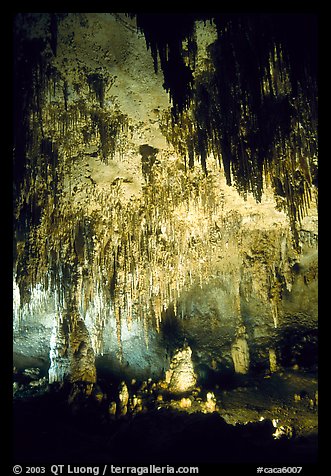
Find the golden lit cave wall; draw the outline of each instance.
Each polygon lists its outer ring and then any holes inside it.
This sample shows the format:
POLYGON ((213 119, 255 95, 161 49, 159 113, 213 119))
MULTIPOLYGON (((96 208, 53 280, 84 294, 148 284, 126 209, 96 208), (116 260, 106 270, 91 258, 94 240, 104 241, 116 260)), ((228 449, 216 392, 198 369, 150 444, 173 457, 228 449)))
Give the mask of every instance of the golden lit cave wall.
MULTIPOLYGON (((263 308, 263 325, 267 334, 282 324, 282 300, 284 292, 290 292, 294 280, 293 267, 300 259, 300 253, 292 246, 292 236, 284 214, 275 210, 273 200, 268 196, 266 208, 254 209, 250 202, 231 203, 231 194, 220 173, 217 161, 211 157, 206 160, 207 175, 198 167, 186 169, 184 161, 170 148, 159 149, 137 141, 138 124, 121 111, 121 105, 111 93, 115 79, 105 70, 98 72, 84 68, 59 71, 47 57, 40 55, 36 61, 36 50, 27 42, 22 49, 34 59, 28 80, 29 102, 22 118, 26 135, 22 138, 25 163, 15 209, 18 226, 15 269, 16 323, 18 329, 42 316, 45 326, 54 327, 51 342, 51 358, 55 361, 53 380, 60 380, 68 374, 74 374, 73 379, 95 381, 94 356, 109 351, 108 343, 116 332, 118 359, 123 357, 123 333, 135 332, 147 345, 155 330, 163 335, 162 322, 171 308, 180 320, 192 314, 190 290, 196 294, 212 285, 222 297, 213 311, 209 301, 203 314, 210 314, 210 322, 232 322, 229 333, 224 333, 228 348, 236 336, 236 330, 248 324, 242 314, 245 300, 258 300, 263 308)), ((178 139, 185 130, 183 126, 175 137, 172 129, 168 134, 178 151, 178 139)))

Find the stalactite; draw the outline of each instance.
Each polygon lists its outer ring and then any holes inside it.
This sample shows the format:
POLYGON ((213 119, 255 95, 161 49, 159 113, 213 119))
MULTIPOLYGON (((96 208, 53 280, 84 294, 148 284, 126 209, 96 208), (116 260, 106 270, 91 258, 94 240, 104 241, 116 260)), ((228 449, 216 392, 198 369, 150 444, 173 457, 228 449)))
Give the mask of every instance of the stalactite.
POLYGON ((167 13, 165 18, 163 14, 137 14, 137 28, 143 32, 145 36, 147 48, 150 48, 153 58, 155 71, 157 72, 159 62, 164 75, 164 87, 169 94, 173 102, 173 112, 176 117, 178 115, 189 106, 191 97, 193 82, 193 77, 192 72, 195 63, 196 43, 194 29, 194 16, 191 14, 177 14, 167 13), (185 61, 182 50, 186 48, 189 54, 185 61), (171 25, 170 29, 168 21, 171 25))
POLYGON ((102 109, 104 107, 105 95, 105 90, 107 86, 109 79, 100 73, 96 72, 98 73, 92 73, 87 75, 87 81, 90 88, 94 93, 102 109))
POLYGON ((118 147, 118 138, 122 131, 126 131, 127 125, 127 120, 126 116, 120 113, 109 115, 109 112, 105 112, 102 110, 94 109, 91 113, 91 117, 92 127, 97 128, 98 134, 100 138, 102 157, 106 164, 108 164, 109 159, 112 159, 118 147))
MULTIPOLYGON (((264 175, 269 173, 273 175, 279 161, 283 163, 284 172, 281 177, 285 190, 286 199, 282 206, 290 217, 295 244, 299 246, 297 229, 305 212, 304 202, 309 203, 309 192, 316 181, 311 179, 317 154, 317 118, 316 67, 313 50, 316 40, 316 18, 304 15, 299 18, 283 15, 277 17, 266 15, 216 15, 215 20, 219 38, 209 47, 210 57, 209 67, 202 71, 195 71, 194 79, 184 107, 179 107, 173 98, 175 112, 164 118, 164 131, 167 138, 174 146, 178 154, 192 167, 198 158, 206 174, 206 157, 212 152, 223 165, 228 184, 233 184, 244 197, 249 191, 259 202, 264 188, 264 175), (296 187, 294 173, 297 168, 305 178, 305 185, 296 187), (299 149, 301 156, 306 158, 305 162, 298 160, 293 171, 291 156, 299 149), (302 30, 296 29, 296 23, 302 26, 302 30), (284 33, 289 29, 288 36, 284 33)), ((156 62, 157 50, 162 58, 162 51, 171 44, 170 32, 159 35, 152 23, 158 18, 137 14, 137 24, 145 33, 147 44, 152 46, 152 53, 156 62)), ((184 55, 184 49, 177 43, 177 55, 184 55)), ((184 30, 189 40, 192 35, 184 30)), ((276 198, 280 189, 275 188, 276 198)), ((165 79, 167 71, 163 67, 165 79)))

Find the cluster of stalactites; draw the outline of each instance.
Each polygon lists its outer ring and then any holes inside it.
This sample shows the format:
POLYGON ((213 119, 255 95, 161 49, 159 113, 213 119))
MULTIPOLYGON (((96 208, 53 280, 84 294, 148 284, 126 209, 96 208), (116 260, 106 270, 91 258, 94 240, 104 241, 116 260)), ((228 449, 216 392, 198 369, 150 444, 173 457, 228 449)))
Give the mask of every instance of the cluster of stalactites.
POLYGON ((121 324, 125 319, 129 328, 133 319, 138 319, 144 324, 146 340, 150 326, 159 329, 163 312, 172 304, 176 313, 178 300, 183 288, 206 283, 218 251, 217 239, 210 231, 222 210, 222 196, 217 194, 212 180, 199 172, 186 175, 178 162, 166 168, 159 168, 144 189, 143 198, 122 202, 120 187, 113 187, 111 192, 99 193, 97 197, 91 192, 91 200, 97 200, 100 206, 99 211, 94 213, 93 217, 88 216, 83 206, 66 201, 62 196, 56 208, 45 209, 39 227, 28 238, 36 252, 32 255, 26 247, 18 250, 17 269, 17 283, 22 297, 21 304, 25 305, 34 286, 40 286, 54 294, 58 310, 65 308, 79 309, 82 316, 89 314, 95 328, 92 338, 95 350, 101 350, 103 330, 109 318, 115 316, 117 324, 118 341, 121 345, 121 324))
POLYGON ((197 46, 194 31, 194 14, 187 13, 183 14, 164 13, 162 14, 136 14, 137 28, 144 33, 146 41, 147 48, 149 48, 153 57, 155 71, 158 72, 158 65, 160 64, 164 77, 164 88, 169 94, 173 104, 172 111, 176 117, 184 110, 189 107, 191 99, 193 87, 193 72, 195 63, 197 46), (186 52, 183 56, 183 44, 187 42, 186 52))
MULTIPOLYGON (((111 192, 101 192, 96 196, 91 188, 91 200, 97 200, 100 206, 93 216, 88 216, 84 207, 61 199, 56 210, 50 215, 45 214, 33 243, 38 249, 38 257, 30 257, 27 273, 35 273, 35 280, 55 295, 58 310, 72 308, 88 323, 93 349, 97 353, 102 353, 104 344, 104 332, 111 319, 115 319, 119 349, 121 349, 121 329, 125 321, 129 331, 133 320, 139 320, 144 326, 146 343, 151 328, 159 330, 166 311, 171 307, 177 315, 181 316, 186 313, 184 290, 207 286, 217 277, 218 285, 229 286, 235 312, 240 316, 240 299, 253 293, 271 307, 270 311, 276 328, 278 324, 278 308, 285 285, 289 291, 292 283, 292 266, 296 257, 293 253, 287 231, 280 227, 273 230, 271 241, 269 230, 246 233, 241 214, 224 208, 224 196, 220 192, 216 165, 207 178, 199 169, 185 172, 178 159, 164 167, 155 167, 141 197, 127 201, 122 201, 120 185, 113 187, 111 192), (258 275, 260 279, 251 278, 258 275)), ((27 285, 21 269, 18 275, 22 287, 27 285)))
POLYGON ((298 245, 298 224, 306 212, 317 184, 317 91, 316 68, 316 19, 314 15, 215 15, 213 19, 217 27, 218 37, 209 47, 210 60, 205 70, 195 70, 195 56, 198 47, 194 33, 194 22, 202 16, 190 15, 183 19, 181 15, 164 16, 137 14, 137 25, 144 33, 156 64, 159 57, 165 80, 164 87, 169 91, 173 105, 170 117, 165 119, 164 133, 179 153, 192 168, 197 158, 206 174, 206 160, 211 151, 223 167, 229 185, 233 183, 241 194, 252 193, 259 202, 265 185, 266 176, 270 176, 279 206, 286 211, 291 221, 294 240, 298 245), (176 74, 176 80, 171 83, 167 79, 172 68, 173 55, 191 74, 176 74), (178 22, 178 28, 170 27, 170 23, 178 22), (187 62, 187 56, 193 59, 187 62))
MULTIPOLYGON (((226 120, 222 114, 221 90, 216 66, 196 76, 195 99, 177 122, 173 120, 167 132, 182 157, 188 153, 189 166, 186 170, 178 161, 166 161, 160 166, 156 163, 150 171, 141 198, 123 201, 119 182, 104 193, 91 183, 86 184, 88 200, 97 204, 92 215, 83 203, 72 199, 71 181, 73 165, 83 159, 85 148, 93 143, 105 163, 118 149, 122 135, 126 134, 126 118, 106 103, 104 77, 100 75, 87 75, 85 88, 90 94, 90 108, 74 91, 74 86, 70 85, 41 59, 28 60, 37 52, 33 49, 25 49, 29 66, 28 75, 21 65, 27 63, 20 57, 16 88, 19 92, 15 117, 23 126, 15 137, 15 171, 18 184, 15 207, 17 230, 16 281, 20 291, 20 305, 24 306, 29 300, 29 293, 37 286, 55 293, 57 308, 70 307, 83 316, 89 312, 96 331, 92 338, 94 350, 101 346, 103 330, 110 315, 115 315, 119 345, 121 340, 121 322, 125 319, 129 326, 132 319, 140 319, 144 324, 147 339, 150 325, 159 328, 163 313, 171 304, 178 313, 178 301, 184 289, 207 284, 218 260, 224 276, 236 276, 243 260, 227 262, 226 243, 241 242, 240 224, 235 214, 223 213, 223 198, 215 170, 207 167, 207 157, 212 151, 236 179, 239 189, 253 191, 260 170, 253 160, 243 163, 238 151, 237 162, 230 159, 238 148, 234 141, 227 165, 221 127, 236 127, 233 117, 226 120), (193 167, 195 156, 199 156, 205 172, 193 167), (25 106, 20 111, 19 100, 25 106)), ((301 148, 284 160, 280 160, 282 150, 293 151, 290 142, 281 143, 275 158, 268 169, 278 173, 278 183, 280 200, 291 198, 296 207, 296 185, 300 189, 301 173, 306 183, 304 197, 309 193, 312 173, 305 151, 309 146, 313 152, 313 133, 305 135, 311 125, 307 109, 308 105, 297 98, 296 110, 306 104, 301 111, 301 122, 291 129, 294 143, 301 137, 301 148), (292 180, 298 167, 297 182, 292 180)), ((272 97, 277 86, 280 95, 287 97, 291 89, 287 73, 280 79, 270 68, 271 82, 265 72, 261 85, 265 98, 272 97)), ((235 93, 230 98, 236 105, 241 131, 242 147, 252 147, 243 118, 255 112, 251 103, 238 107, 235 93)), ((285 259, 277 271, 265 266, 266 295, 271 289, 276 295, 278 274, 289 265, 285 259)), ((280 60, 272 53, 268 60, 270 66, 280 60)), ((164 50, 165 59, 171 52, 164 50)))
MULTIPOLYGON (((18 77, 17 90, 23 81, 22 101, 25 106, 22 112, 24 136, 17 136, 18 142, 30 139, 16 153, 16 166, 24 171, 17 179, 17 193, 15 205, 16 243, 15 267, 16 281, 20 294, 20 306, 26 310, 19 315, 32 314, 34 303, 29 303, 34 289, 53 293, 56 311, 60 313, 63 308, 77 310, 84 316, 89 311, 95 326, 94 349, 101 345, 103 328, 110 314, 116 316, 119 345, 121 323, 125 318, 129 325, 134 317, 143 321, 147 340, 150 323, 159 328, 162 313, 172 302, 176 311, 176 302, 184 286, 191 286, 196 279, 201 283, 207 280, 212 257, 210 253, 208 233, 214 217, 221 207, 222 197, 213 186, 211 179, 196 173, 187 174, 178 163, 148 173, 142 200, 122 201, 120 182, 103 192, 92 182, 86 182, 88 200, 96 205, 93 215, 86 209, 85 202, 74 199, 74 169, 86 156, 85 152, 92 144, 106 164, 120 144, 121 134, 126 135, 126 118, 106 102, 105 91, 106 79, 101 75, 91 74, 80 80, 80 93, 48 63, 41 50, 34 50, 30 52, 34 61, 28 59, 31 83, 27 84, 22 76, 18 77)), ((23 56, 17 59, 20 66, 23 60, 23 56)))
MULTIPOLYGON (((103 220, 96 220, 93 231, 96 235, 93 262, 82 268, 81 290, 80 295, 84 301, 82 308, 88 310, 91 302, 96 299, 100 303, 111 303, 110 312, 116 317, 119 346, 121 339, 121 321, 126 320, 129 330, 133 319, 139 319, 144 325, 146 342, 150 326, 159 330, 163 313, 171 304, 177 312, 177 302, 184 287, 188 287, 206 282, 217 250, 216 242, 212 245, 210 238, 210 228, 222 208, 222 197, 217 198, 213 184, 205 177, 196 176, 189 179, 182 169, 177 167, 160 168, 146 186, 141 199, 132 200, 128 203, 121 202, 119 190, 114 189, 112 194, 100 195, 98 199, 101 203, 103 212, 103 220)), ((109 317, 109 312, 98 311, 95 316, 98 320, 109 317)), ((100 336, 105 325, 99 322, 100 336)))
POLYGON ((39 286, 54 293, 56 305, 60 309, 78 293, 82 256, 85 265, 92 263, 93 245, 93 230, 92 221, 82 206, 77 209, 70 202, 75 192, 74 181, 74 166, 84 160, 86 148, 92 146, 104 164, 121 150, 122 139, 127 136, 127 117, 120 112, 113 101, 105 102, 105 88, 113 80, 110 76, 82 71, 69 81, 52 64, 46 40, 25 39, 16 36, 15 96, 14 113, 16 123, 14 141, 14 237, 15 243, 14 270, 20 294, 20 306, 29 312, 29 304, 35 288, 39 286))

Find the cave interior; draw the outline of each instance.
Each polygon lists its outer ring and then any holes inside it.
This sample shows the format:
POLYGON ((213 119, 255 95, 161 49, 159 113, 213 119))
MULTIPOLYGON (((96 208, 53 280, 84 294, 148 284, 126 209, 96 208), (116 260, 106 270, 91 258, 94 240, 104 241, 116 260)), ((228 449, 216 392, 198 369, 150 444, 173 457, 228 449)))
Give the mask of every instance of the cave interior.
POLYGON ((317 15, 305 13, 51 13, 17 13, 13 19, 13 358, 14 458, 16 462, 223 463, 316 463, 318 446, 318 167, 317 15))

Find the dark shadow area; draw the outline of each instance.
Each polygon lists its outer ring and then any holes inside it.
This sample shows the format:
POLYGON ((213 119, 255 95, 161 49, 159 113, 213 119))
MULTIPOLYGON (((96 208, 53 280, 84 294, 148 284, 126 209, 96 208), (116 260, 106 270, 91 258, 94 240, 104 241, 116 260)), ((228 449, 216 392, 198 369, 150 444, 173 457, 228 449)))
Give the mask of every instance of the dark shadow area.
POLYGON ((179 412, 172 410, 151 408, 145 412, 134 416, 128 415, 115 419, 110 419, 102 403, 83 397, 69 407, 67 398, 69 389, 62 388, 62 390, 51 390, 42 395, 28 398, 14 400, 14 458, 16 462, 71 463, 100 463, 104 462, 121 463, 165 463, 255 463, 261 464, 268 463, 293 464, 315 463, 317 438, 313 436, 294 440, 285 439, 275 440, 272 435, 275 430, 270 420, 233 426, 226 423, 224 419, 217 413, 208 414, 179 412))

